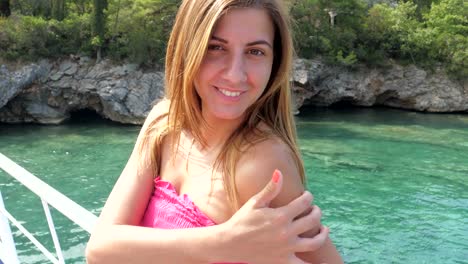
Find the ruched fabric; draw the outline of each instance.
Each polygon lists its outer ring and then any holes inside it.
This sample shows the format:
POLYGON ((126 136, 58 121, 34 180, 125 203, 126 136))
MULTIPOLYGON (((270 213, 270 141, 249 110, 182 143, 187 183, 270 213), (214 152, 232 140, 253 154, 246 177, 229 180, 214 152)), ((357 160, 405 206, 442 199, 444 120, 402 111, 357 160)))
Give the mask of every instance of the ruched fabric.
POLYGON ((209 226, 215 225, 216 223, 203 213, 190 199, 187 194, 178 195, 174 187, 170 182, 164 181, 158 177, 154 180, 155 188, 154 193, 150 200, 140 226, 168 229, 172 229, 189 228, 209 226))
MULTIPOLYGON (((150 200, 143 218, 140 225, 146 227, 169 229, 176 229, 202 227, 215 225, 216 223, 203 213, 193 202, 188 196, 187 194, 179 195, 172 184, 157 177, 154 181, 155 186, 153 195, 150 200)), ((212 263, 215 264, 243 264, 241 263, 212 263)))

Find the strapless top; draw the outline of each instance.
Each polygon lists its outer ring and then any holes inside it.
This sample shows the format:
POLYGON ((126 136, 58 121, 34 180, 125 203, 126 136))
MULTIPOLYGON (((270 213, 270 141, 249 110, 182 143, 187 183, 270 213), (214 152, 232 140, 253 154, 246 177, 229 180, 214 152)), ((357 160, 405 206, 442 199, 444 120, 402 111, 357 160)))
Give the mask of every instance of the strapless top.
POLYGON ((152 195, 141 223, 141 226, 168 229, 189 228, 211 226, 216 224, 198 208, 188 196, 187 194, 179 195, 172 184, 157 177, 154 181, 155 186, 153 195, 152 195))
MULTIPOLYGON (((179 195, 172 184, 157 177, 154 181, 154 192, 149 202, 142 220, 140 226, 157 228, 170 229, 193 228, 211 226, 217 224, 212 220, 198 208, 188 196, 187 194, 179 195)), ((215 264, 237 264, 235 263, 212 263, 215 264)))

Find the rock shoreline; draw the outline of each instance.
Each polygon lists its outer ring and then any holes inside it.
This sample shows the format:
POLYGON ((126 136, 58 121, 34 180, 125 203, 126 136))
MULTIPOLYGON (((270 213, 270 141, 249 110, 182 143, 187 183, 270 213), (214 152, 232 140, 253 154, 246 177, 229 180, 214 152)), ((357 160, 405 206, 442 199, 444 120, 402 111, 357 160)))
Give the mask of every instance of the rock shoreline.
MULTIPOLYGON (((26 123, 59 124, 69 119, 72 112, 85 109, 94 111, 102 117, 116 122, 128 124, 142 124, 152 105, 164 96, 164 75, 162 71, 152 70, 144 70, 133 64, 116 65, 109 61, 104 60, 97 64, 87 57, 74 57, 66 60, 52 61, 44 60, 9 71, 8 65, 0 65, 0 122, 11 123, 26 123)), ((386 106, 410 110, 429 112, 468 112, 468 86, 466 81, 455 81, 450 79, 441 68, 431 73, 411 65, 403 66, 395 64, 385 69, 371 69, 361 66, 351 70, 345 68, 327 65, 320 60, 297 59, 294 63, 294 69, 292 78, 295 106, 298 110, 307 106, 330 106, 336 104, 344 104, 358 106, 386 106)))

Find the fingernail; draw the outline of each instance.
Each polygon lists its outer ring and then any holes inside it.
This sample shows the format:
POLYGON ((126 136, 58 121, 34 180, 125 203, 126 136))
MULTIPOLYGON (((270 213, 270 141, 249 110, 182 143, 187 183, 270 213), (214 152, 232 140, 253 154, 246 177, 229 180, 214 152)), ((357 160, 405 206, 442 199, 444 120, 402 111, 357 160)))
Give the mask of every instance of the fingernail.
POLYGON ((280 171, 276 169, 273 174, 272 179, 272 180, 274 183, 278 183, 280 176, 280 171))

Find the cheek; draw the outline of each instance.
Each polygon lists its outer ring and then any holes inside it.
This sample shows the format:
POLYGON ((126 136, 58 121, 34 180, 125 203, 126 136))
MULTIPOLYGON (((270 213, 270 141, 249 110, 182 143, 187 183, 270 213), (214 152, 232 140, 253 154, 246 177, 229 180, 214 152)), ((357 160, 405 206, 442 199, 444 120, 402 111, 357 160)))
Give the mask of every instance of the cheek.
POLYGON ((199 85, 206 85, 207 82, 212 78, 215 73, 215 71, 216 67, 213 66, 215 66, 212 62, 208 61, 205 60, 201 65, 199 70, 196 76, 196 83, 199 85))
POLYGON ((262 67, 256 67, 252 72, 251 76, 252 80, 259 89, 264 90, 270 78, 272 69, 271 65, 267 64, 265 65, 260 66, 262 67))
POLYGON ((206 76, 208 72, 205 65, 201 65, 201 66, 197 73, 195 77, 194 84, 196 92, 197 92, 200 96, 202 92, 202 88, 206 85, 207 76, 206 76))

